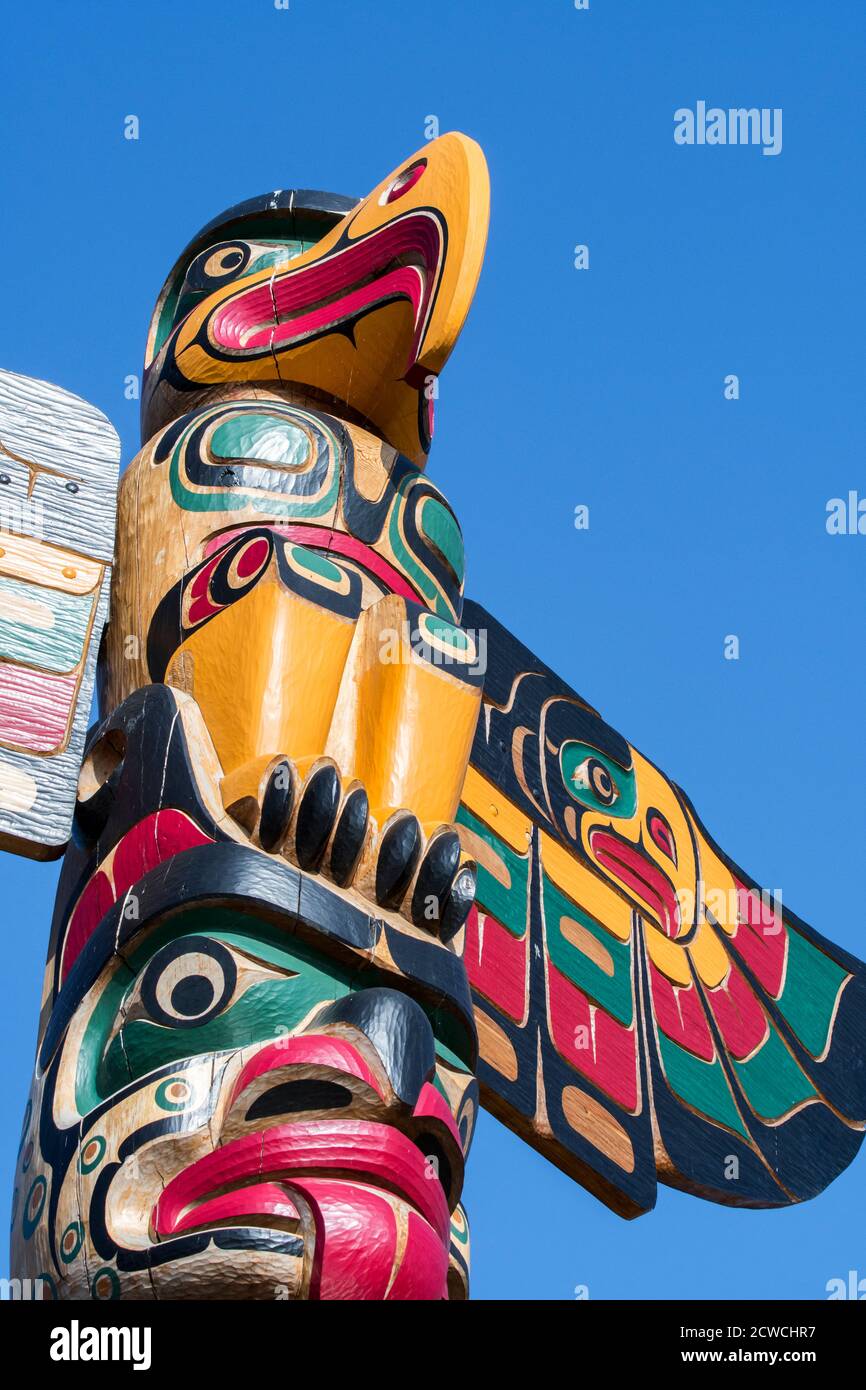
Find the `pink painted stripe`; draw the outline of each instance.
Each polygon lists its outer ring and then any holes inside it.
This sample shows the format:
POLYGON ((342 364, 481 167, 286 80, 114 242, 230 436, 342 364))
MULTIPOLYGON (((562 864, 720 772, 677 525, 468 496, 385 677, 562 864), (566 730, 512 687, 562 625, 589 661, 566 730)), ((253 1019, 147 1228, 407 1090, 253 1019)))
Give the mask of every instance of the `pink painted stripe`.
POLYGON ((118 843, 110 867, 110 875, 103 869, 98 870, 88 882, 79 898, 69 921, 63 948, 62 977, 64 981, 84 947, 114 903, 139 879, 157 865, 189 848, 214 842, 186 814, 173 808, 165 808, 148 816, 131 828, 118 843))
POLYGON ((160 1237, 174 1235, 178 1223, 196 1202, 219 1193, 219 1189, 239 1186, 244 1179, 259 1181, 291 1181, 292 1175, 337 1174, 375 1187, 381 1186, 411 1202, 444 1242, 448 1239, 450 1221, 448 1208, 441 1184, 428 1178, 426 1159, 413 1142, 390 1125, 355 1119, 344 1121, 281 1124, 262 1132, 249 1133, 202 1157, 171 1179, 160 1195, 153 1212, 153 1226, 160 1237))
MULTIPOLYGON (((329 554, 340 554, 355 561, 381 581, 388 591, 414 602, 425 602, 399 571, 370 547, 345 532, 334 531, 329 528, 303 524, 269 525, 269 530, 296 544, 325 551, 329 554)), ((239 527, 233 530, 221 533, 207 542, 204 555, 208 557, 251 528, 239 527)))
POLYGON ((178 1234, 188 1229, 196 1229, 230 1219, 237 1225, 243 1224, 243 1218, 250 1218, 248 1224, 257 1225, 251 1218, 258 1216, 276 1216, 291 1220, 300 1221, 300 1213, 282 1185, 272 1183, 254 1183, 208 1200, 194 1208, 177 1221, 174 1233, 178 1234))
POLYGON ((79 672, 62 675, 32 670, 5 662, 0 665, 0 743, 21 747, 37 753, 57 752, 64 743, 69 716, 79 682, 79 672))
POLYGON ((461 1136, 450 1108, 439 1091, 428 1082, 424 1082, 413 1112, 413 1117, 437 1119, 447 1129, 458 1148, 462 1151, 463 1145, 461 1136))
POLYGON ((397 218, 347 248, 322 260, 276 276, 268 283, 258 283, 224 302, 213 312, 211 334, 218 346, 232 350, 252 351, 269 346, 290 345, 292 339, 330 326, 372 305, 397 296, 406 297, 412 303, 415 329, 406 372, 416 363, 443 249, 439 224, 427 214, 415 212, 397 218), (412 265, 401 264, 403 258, 412 258, 412 265))
POLYGON ((325 306, 251 336, 244 346, 250 349, 271 345, 275 347, 331 326, 355 315, 369 306, 388 300, 402 298, 407 300, 412 304, 413 317, 417 319, 421 306, 424 287, 420 272, 410 267, 394 271, 369 285, 358 288, 325 306))
POLYGON ((736 880, 739 910, 746 921, 738 924, 732 938, 737 950, 760 983, 774 999, 779 997, 784 982, 788 939, 788 930, 782 917, 753 890, 736 880))

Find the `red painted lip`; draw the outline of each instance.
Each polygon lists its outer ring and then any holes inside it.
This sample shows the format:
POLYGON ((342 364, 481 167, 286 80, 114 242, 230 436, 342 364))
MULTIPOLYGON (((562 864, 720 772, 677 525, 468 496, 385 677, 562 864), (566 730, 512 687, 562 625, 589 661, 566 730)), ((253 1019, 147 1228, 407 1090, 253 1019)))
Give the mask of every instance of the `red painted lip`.
POLYGON ((152 1221, 157 1237, 165 1238, 235 1216, 266 1215, 291 1216, 291 1191, 283 1192, 282 1183, 301 1176, 329 1176, 358 1181, 396 1194, 410 1203, 446 1243, 450 1226, 447 1202, 438 1179, 426 1177, 426 1160, 418 1147, 392 1126, 366 1120, 287 1124, 246 1135, 223 1146, 189 1166, 168 1183, 155 1206, 152 1221), (276 1213, 275 1207, 290 1208, 276 1213))
POLYGON ((390 592, 415 602, 425 601, 398 570, 369 546, 347 533, 329 528, 303 524, 267 524, 263 526, 251 523, 211 537, 206 543, 204 553, 205 559, 248 530, 268 530, 297 544, 320 550, 328 554, 338 554, 355 561, 368 571, 390 592))
POLYGON ((600 829, 593 829, 589 837, 591 850, 600 867, 613 874, 643 903, 650 908, 660 927, 669 938, 677 938, 681 929, 680 909, 673 886, 658 866, 639 849, 615 835, 600 829))
POLYGON ((276 1182, 254 1182, 206 1200, 178 1219, 170 1235, 178 1235, 206 1227, 229 1224, 297 1229, 302 1218, 289 1190, 276 1182))
POLYGON ((259 283, 220 304, 212 315, 210 333, 219 349, 240 353, 289 348, 310 337, 328 332, 375 306, 403 298, 411 305, 414 323, 413 338, 405 371, 414 365, 426 325, 442 258, 443 238, 438 218, 429 212, 417 211, 395 219, 371 234, 309 266, 275 275, 270 281, 259 283))

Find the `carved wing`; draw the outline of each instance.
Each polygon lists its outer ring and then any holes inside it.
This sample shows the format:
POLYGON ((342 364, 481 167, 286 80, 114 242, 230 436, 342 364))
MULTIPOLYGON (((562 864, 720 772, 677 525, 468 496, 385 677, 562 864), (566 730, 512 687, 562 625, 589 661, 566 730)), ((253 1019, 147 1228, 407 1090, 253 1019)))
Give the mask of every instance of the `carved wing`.
POLYGON ((481 1101, 502 1121, 625 1217, 653 1206, 657 1179, 720 1203, 755 1207, 784 1205, 816 1195, 851 1161, 861 1142, 866 1111, 866 972, 860 962, 819 935, 742 872, 711 839, 685 795, 479 605, 465 606, 463 625, 487 636, 484 700, 459 811, 464 847, 479 863, 477 904, 467 923, 463 948, 479 1026, 481 1101))
POLYGON ((59 855, 69 837, 85 736, 90 714, 98 647, 108 614, 110 568, 113 555, 119 442, 113 427, 95 407, 54 385, 0 370, 0 847, 41 860, 59 855))

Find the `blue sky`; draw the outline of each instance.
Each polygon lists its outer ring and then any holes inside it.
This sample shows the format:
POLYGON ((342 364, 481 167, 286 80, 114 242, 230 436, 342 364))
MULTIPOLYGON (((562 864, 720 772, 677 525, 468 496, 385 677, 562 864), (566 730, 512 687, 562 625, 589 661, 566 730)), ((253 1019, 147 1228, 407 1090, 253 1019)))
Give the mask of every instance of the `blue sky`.
MULTIPOLYGON (((117 425, 127 462, 137 450, 137 405, 124 399, 124 377, 139 370, 153 297, 186 239, 225 206, 271 187, 308 186, 361 195, 423 142, 427 116, 479 139, 490 163, 494 204, 487 262, 465 335, 444 374, 430 471, 456 508, 466 536, 469 590, 688 791, 718 842, 807 921, 862 957, 866 947, 860 892, 864 858, 863 607, 866 536, 828 536, 826 502, 866 486, 863 397, 864 72, 866 21, 861 0, 763 2, 594 0, 580 13, 569 0, 439 0, 431 7, 390 0, 294 0, 281 12, 269 0, 43 3, 6 9, 0 109, 0 366, 54 381, 94 401, 117 425), (771 159, 753 147, 680 147, 673 142, 674 110, 697 104, 783 108, 783 152, 771 159), (590 270, 573 269, 574 244, 589 244, 590 270), (725 635, 740 637, 740 660, 723 659, 725 635), (740 400, 724 400, 724 377, 740 376, 740 400), (574 507, 590 506, 590 530, 574 530, 574 507), (122 138, 126 115, 140 117, 140 140, 122 138)), ((781 1213, 732 1212, 662 1188, 655 1212, 625 1224, 488 1117, 483 1118, 464 1189, 472 1230, 475 1297, 568 1299, 585 1283, 592 1298, 821 1298, 828 1279, 866 1270, 863 1211, 866 1161, 857 1162, 818 1200, 781 1213)), ((3 858, 0 868, 3 937, 0 1191, 7 1195, 28 1081, 56 868, 3 858)))

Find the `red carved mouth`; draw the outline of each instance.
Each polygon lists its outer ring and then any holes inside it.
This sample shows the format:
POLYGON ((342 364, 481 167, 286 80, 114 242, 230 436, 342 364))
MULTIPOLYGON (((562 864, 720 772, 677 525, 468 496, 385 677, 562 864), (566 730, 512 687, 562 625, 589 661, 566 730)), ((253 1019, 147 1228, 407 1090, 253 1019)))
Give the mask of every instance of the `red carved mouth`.
POLYGON ((393 593, 415 602, 427 602, 399 571, 371 547, 345 532, 306 524, 262 525, 252 524, 221 532, 209 538, 204 549, 205 559, 248 530, 268 530, 294 543, 329 554, 341 555, 358 563, 380 582, 386 592, 393 593))
POLYGON ((373 308, 401 298, 411 305, 414 326, 413 337, 405 371, 414 365, 425 329, 441 263, 443 240, 439 221, 432 212, 418 211, 392 221, 379 230, 309 266, 276 275, 269 281, 255 285, 220 304, 212 316, 210 330, 214 343, 225 351, 240 353, 287 348, 350 323, 373 308))
POLYGON ((632 894, 650 909, 656 922, 668 937, 676 939, 681 929, 680 909, 673 886, 659 867, 636 846, 609 832, 596 828, 589 833, 590 848, 599 866, 606 871, 614 874, 632 894))
POLYGON ((253 1225, 259 1227, 287 1227, 294 1231, 300 1223, 301 1217, 288 1189, 278 1183, 266 1182, 254 1182, 206 1200, 178 1219, 171 1231, 155 1223, 159 1236, 178 1235, 204 1228, 212 1228, 218 1225, 253 1225))
POLYGON ((450 1225, 447 1203, 440 1183, 427 1175, 425 1157, 412 1141, 390 1125, 361 1120, 329 1121, 286 1124, 242 1136, 193 1163, 169 1182, 154 1207, 153 1228, 160 1239, 235 1219, 255 1218, 256 1225, 283 1225, 299 1216, 291 1196, 291 1179, 307 1177, 342 1178, 393 1193, 407 1201, 446 1244, 450 1225))

